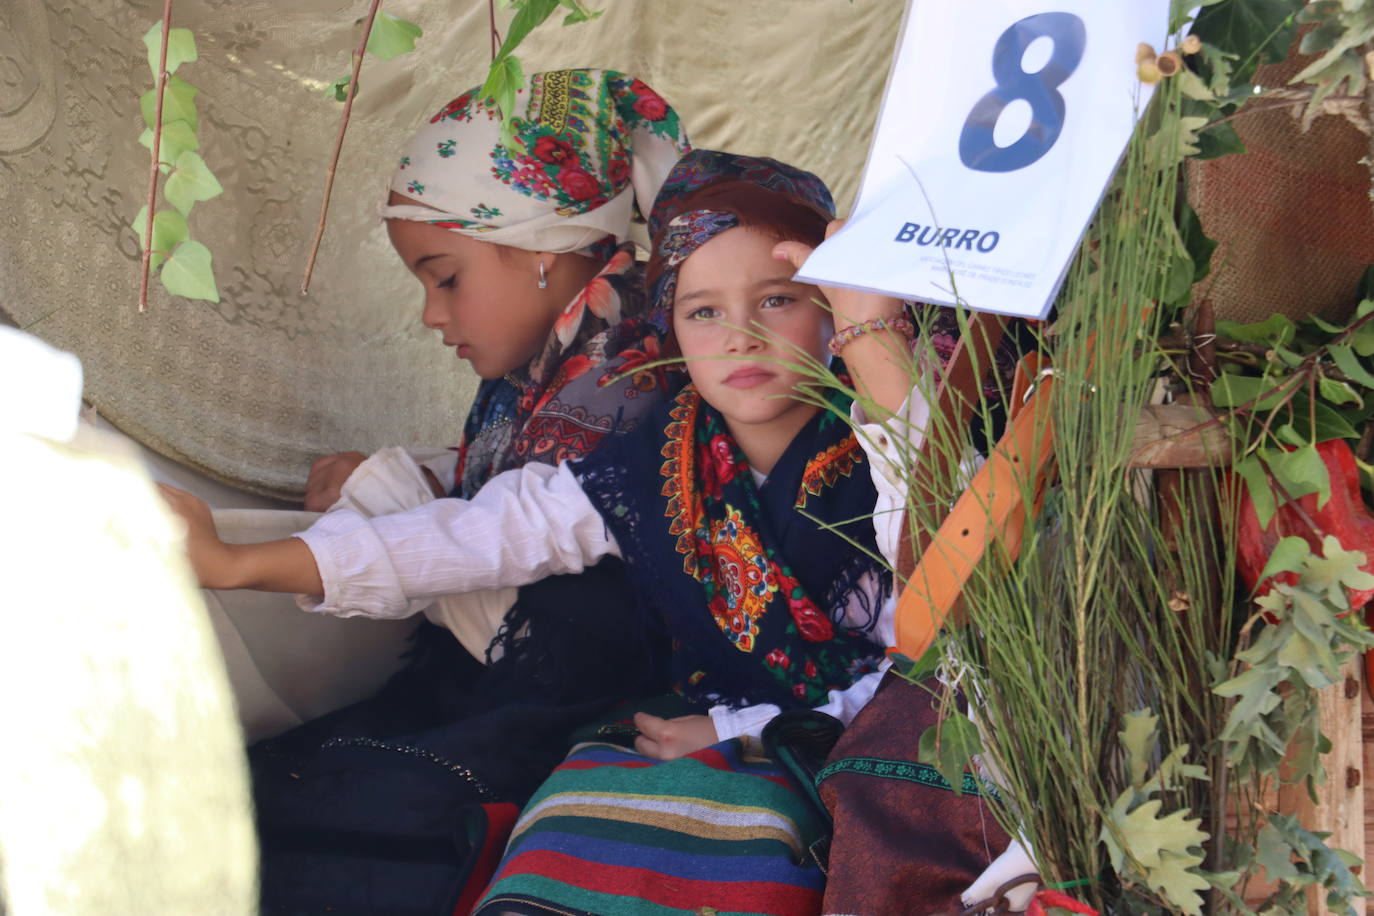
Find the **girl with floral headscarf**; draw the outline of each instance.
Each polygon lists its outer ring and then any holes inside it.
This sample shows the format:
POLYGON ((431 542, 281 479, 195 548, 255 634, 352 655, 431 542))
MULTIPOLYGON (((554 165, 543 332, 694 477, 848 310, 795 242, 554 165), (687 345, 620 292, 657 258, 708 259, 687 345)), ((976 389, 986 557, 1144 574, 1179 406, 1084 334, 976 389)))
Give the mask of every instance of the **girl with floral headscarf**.
MULTIPOLYGON (((533 463, 552 465, 587 454, 606 436, 630 432, 663 396, 671 376, 644 366, 658 358, 666 319, 651 312, 628 236, 637 213, 646 213, 668 171, 689 146, 676 112, 645 83, 614 71, 579 69, 534 74, 519 92, 507 142, 495 104, 472 89, 445 104, 403 149, 382 212, 395 250, 425 288, 422 318, 482 379, 457 449, 421 465, 403 449, 335 456, 317 462, 307 489, 307 508, 329 509, 319 524, 328 529, 351 517, 401 511, 448 494, 471 498, 495 473, 533 463)), ((446 628, 422 626, 412 660, 378 696, 256 745, 250 752, 263 856, 263 912, 446 913, 469 880, 482 845, 458 841, 464 818, 499 847, 500 803, 521 802, 565 752, 565 734, 622 697, 656 688, 659 636, 646 627, 622 625, 632 599, 619 561, 610 559, 579 574, 404 604, 392 616, 423 613, 446 628), (601 615, 617 625, 596 627, 601 615)), ((342 557, 336 569, 350 585, 328 610, 345 616, 376 615, 377 576, 342 557)), ((205 584, 233 588, 249 584, 230 580, 205 584)), ((183 493, 170 498, 199 511, 183 493)))

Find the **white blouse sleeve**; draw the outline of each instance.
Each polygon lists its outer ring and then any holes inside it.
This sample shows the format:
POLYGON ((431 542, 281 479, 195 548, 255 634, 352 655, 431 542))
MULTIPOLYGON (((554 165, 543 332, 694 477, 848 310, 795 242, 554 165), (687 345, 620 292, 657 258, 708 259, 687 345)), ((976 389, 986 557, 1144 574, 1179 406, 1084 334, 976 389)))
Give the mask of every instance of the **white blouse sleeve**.
POLYGON ((868 465, 878 495, 873 514, 877 548, 889 565, 895 566, 902 523, 906 506, 910 475, 909 470, 924 439, 924 432, 929 419, 929 405, 918 387, 913 389, 892 420, 881 423, 869 421, 860 405, 856 401, 851 408, 851 419, 858 441, 868 457, 868 465))
MULTIPOLYGON (((709 712, 719 741, 745 736, 760 737, 765 726, 782 711, 773 704, 759 704, 736 709, 721 705, 710 708, 709 712)), ((835 717, 848 726, 858 712, 875 694, 883 674, 891 664, 885 658, 876 670, 859 678, 846 689, 829 691, 829 701, 813 709, 835 717)))
POLYGON ((607 556, 619 556, 619 547, 567 466, 530 465, 494 476, 472 500, 440 499, 401 513, 368 518, 352 510, 335 510, 298 535, 314 553, 326 594, 297 600, 307 610, 340 616, 403 617, 418 612, 438 596, 468 591, 524 585, 556 574, 577 573, 607 556))

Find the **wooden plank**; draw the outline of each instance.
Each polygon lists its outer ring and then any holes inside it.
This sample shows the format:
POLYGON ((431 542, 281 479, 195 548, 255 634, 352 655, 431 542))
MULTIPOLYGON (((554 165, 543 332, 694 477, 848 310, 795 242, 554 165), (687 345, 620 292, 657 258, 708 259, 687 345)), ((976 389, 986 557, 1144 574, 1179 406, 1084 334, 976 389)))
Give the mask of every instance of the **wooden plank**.
POLYGON ((1174 403, 1165 405, 1149 405, 1143 408, 1137 420, 1129 465, 1139 468, 1195 468, 1229 465, 1231 452, 1229 431, 1220 423, 1209 423, 1216 415, 1210 408, 1186 403, 1174 403))
MULTIPOLYGON (((1358 657, 1345 668, 1345 682, 1321 691, 1319 695, 1320 728, 1333 745, 1323 760, 1328 779, 1316 788, 1318 802, 1314 804, 1303 785, 1284 786, 1279 793, 1280 812, 1294 815, 1310 830, 1331 832, 1327 845, 1348 851, 1361 859, 1365 859, 1367 822, 1363 781, 1365 751, 1362 736, 1363 661, 1358 657)), ((1308 895, 1308 915, 1327 916, 1336 912, 1326 906, 1324 896, 1313 889, 1308 895)), ((1358 898, 1351 902, 1355 912, 1361 916, 1366 913, 1366 900, 1358 898)))

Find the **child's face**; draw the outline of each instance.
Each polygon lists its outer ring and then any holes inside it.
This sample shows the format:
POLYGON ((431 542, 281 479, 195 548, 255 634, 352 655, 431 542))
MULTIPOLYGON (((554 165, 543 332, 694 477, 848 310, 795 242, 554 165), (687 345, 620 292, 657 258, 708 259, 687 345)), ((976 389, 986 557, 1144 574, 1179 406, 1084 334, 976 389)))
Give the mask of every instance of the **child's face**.
MULTIPOLYGON (((392 219, 386 221, 390 241, 400 257, 425 288, 423 324, 441 333, 445 345, 455 347, 458 356, 470 362, 474 371, 484 379, 498 378, 532 360, 549 336, 555 314, 537 287, 539 254, 510 248, 504 250, 424 222, 392 219)), ((393 193, 391 203, 412 204, 417 203, 393 193)))
POLYGON ((778 241, 771 236, 745 226, 727 230, 700 247, 681 265, 673 310, 673 329, 691 379, 705 400, 735 424, 765 424, 792 419, 795 412, 816 409, 789 396, 804 376, 775 361, 800 362, 798 349, 823 362, 824 345, 833 328, 828 312, 812 300, 821 298, 817 287, 791 281, 794 270, 788 261, 775 259, 771 252, 778 241))

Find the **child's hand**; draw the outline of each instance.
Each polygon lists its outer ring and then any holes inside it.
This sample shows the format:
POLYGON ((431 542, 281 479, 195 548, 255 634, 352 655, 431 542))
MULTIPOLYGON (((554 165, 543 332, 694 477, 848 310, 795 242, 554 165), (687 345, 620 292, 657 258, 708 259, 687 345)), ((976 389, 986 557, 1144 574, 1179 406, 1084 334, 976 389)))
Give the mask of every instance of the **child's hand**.
POLYGON ((187 555, 196 576, 203 588, 222 589, 236 587, 232 581, 232 549, 218 538, 209 506, 191 494, 165 484, 158 484, 163 496, 171 510, 185 522, 187 555))
POLYGON ((667 719, 641 712, 634 715, 634 722, 641 734, 635 741, 635 749, 643 755, 666 761, 686 755, 718 743, 719 739, 711 718, 705 715, 692 715, 667 719))
MULTIPOLYGON (((876 318, 889 318, 902 312, 902 301, 896 298, 880 294, 835 287, 821 286, 819 288, 832 309, 836 331, 876 318)), ((814 249, 802 242, 789 241, 778 243, 773 250, 773 256, 777 259, 787 261, 798 271, 814 249)), ((827 224, 826 235, 827 240, 844 225, 845 219, 836 219, 827 224)))
POLYGON ((308 511, 326 512, 339 498, 342 486, 355 469, 366 460, 367 456, 360 452, 351 451, 323 456, 312 464, 307 479, 304 498, 304 508, 308 511))

